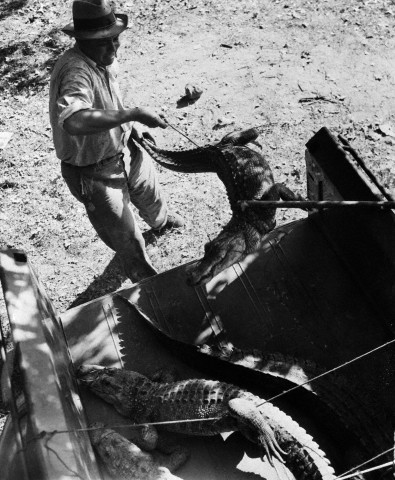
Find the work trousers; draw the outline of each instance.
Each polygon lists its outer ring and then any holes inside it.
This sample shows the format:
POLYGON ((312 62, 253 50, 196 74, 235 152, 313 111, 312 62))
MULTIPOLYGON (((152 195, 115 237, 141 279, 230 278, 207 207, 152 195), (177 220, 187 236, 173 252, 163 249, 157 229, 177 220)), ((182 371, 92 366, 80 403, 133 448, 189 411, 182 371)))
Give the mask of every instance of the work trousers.
POLYGON ((140 215, 151 228, 159 229, 167 223, 167 206, 162 194, 152 160, 146 152, 130 141, 129 148, 125 148, 124 152, 89 166, 77 167, 62 161, 62 175, 75 199, 83 203, 90 221, 99 236, 105 244, 120 255, 126 274, 134 283, 157 273, 150 262, 145 249, 145 242, 132 210, 132 203, 138 210, 140 215))

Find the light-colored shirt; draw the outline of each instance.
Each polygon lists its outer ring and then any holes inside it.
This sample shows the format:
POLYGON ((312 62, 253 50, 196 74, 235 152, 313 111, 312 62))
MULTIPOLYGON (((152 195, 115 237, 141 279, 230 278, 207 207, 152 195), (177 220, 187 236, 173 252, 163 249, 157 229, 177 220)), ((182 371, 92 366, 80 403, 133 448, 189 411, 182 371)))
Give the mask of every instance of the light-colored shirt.
POLYGON ((111 157, 121 152, 125 147, 125 133, 130 130, 132 124, 126 124, 103 132, 86 135, 71 135, 66 132, 63 126, 66 119, 80 110, 89 109, 119 110, 124 108, 121 99, 118 83, 116 79, 117 69, 117 60, 110 67, 99 67, 76 46, 66 51, 58 60, 51 75, 50 90, 49 112, 54 144, 57 156, 61 161, 80 166, 86 166, 111 157))

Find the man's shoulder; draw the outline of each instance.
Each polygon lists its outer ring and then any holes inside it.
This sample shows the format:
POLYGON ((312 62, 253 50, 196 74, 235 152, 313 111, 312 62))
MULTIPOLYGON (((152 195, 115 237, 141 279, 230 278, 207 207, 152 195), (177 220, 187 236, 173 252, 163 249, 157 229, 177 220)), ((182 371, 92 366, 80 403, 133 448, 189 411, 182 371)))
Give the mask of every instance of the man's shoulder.
POLYGON ((82 70, 89 71, 90 69, 89 64, 81 53, 74 47, 72 47, 64 52, 59 58, 56 63, 53 71, 52 76, 58 76, 62 72, 73 70, 82 70))

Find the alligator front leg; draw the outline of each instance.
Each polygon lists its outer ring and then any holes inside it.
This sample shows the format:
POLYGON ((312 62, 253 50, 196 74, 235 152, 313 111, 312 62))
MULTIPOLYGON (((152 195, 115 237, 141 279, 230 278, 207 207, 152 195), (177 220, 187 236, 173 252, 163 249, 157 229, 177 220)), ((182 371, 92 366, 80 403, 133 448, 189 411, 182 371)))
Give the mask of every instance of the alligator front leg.
POLYGON ((174 368, 160 368, 153 372, 153 374, 149 376, 150 380, 154 382, 163 383, 170 383, 174 382, 179 379, 179 375, 177 370, 174 366, 174 368))
POLYGON ((273 467, 272 455, 283 464, 284 462, 282 456, 287 454, 279 445, 276 439, 273 431, 259 411, 254 403, 246 399, 240 398, 235 398, 229 401, 228 406, 230 414, 238 421, 238 428, 243 435, 248 439, 258 444, 260 448, 262 461, 265 454, 267 457, 269 462, 273 467))
POLYGON ((302 201, 306 200, 305 198, 298 194, 296 194, 283 184, 278 182, 275 186, 277 190, 278 194, 281 199, 281 200, 288 201, 302 201))

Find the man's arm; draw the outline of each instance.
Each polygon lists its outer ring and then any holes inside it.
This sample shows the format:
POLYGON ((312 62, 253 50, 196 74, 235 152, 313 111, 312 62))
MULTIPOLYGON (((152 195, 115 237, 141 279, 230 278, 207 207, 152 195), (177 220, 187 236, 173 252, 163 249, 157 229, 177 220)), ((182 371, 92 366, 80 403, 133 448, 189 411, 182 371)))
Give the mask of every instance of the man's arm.
POLYGON ((135 108, 120 110, 109 110, 89 109, 79 110, 64 121, 64 129, 71 135, 86 135, 98 133, 112 129, 128 122, 136 121, 145 125, 151 128, 161 127, 166 129, 167 125, 157 114, 151 112, 145 108, 135 107, 135 108))

